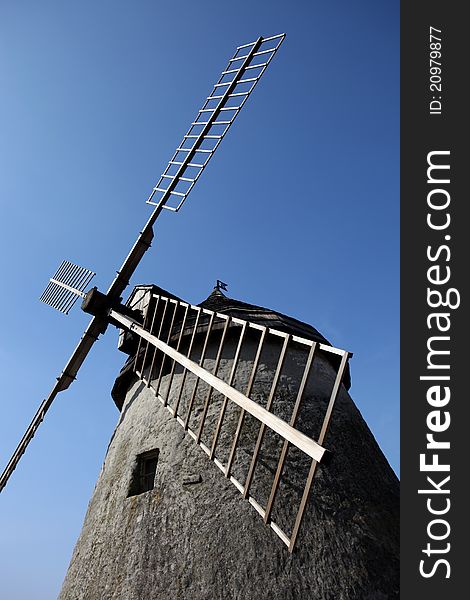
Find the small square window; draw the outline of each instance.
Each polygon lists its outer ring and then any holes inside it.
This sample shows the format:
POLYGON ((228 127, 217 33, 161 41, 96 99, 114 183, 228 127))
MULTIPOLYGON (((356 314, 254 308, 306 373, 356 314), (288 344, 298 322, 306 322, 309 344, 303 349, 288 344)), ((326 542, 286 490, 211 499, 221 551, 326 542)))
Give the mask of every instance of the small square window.
POLYGON ((144 493, 153 489, 154 485, 159 452, 160 450, 156 449, 141 454, 137 456, 135 465, 129 489, 128 497, 144 493))

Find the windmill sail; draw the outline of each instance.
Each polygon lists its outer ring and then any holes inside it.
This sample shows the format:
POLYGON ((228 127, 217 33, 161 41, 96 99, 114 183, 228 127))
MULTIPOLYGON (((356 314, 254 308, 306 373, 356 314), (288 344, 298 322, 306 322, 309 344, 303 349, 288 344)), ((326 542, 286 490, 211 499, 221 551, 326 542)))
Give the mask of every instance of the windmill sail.
POLYGON ((174 154, 146 202, 156 206, 165 197, 164 208, 178 212, 214 153, 285 38, 285 33, 267 38, 259 38, 255 41, 238 47, 219 78, 174 154))
MULTIPOLYGON (((254 42, 239 47, 229 62, 230 67, 224 71, 194 122, 147 201, 155 207, 108 290, 105 298, 108 308, 115 307, 140 261, 151 245, 153 237, 153 226, 164 207, 176 211, 180 208, 202 172, 285 37, 285 33, 267 38, 259 38, 254 42), (171 203, 176 197, 178 201, 176 207, 171 203), (177 161, 178 153, 182 153, 183 158, 177 161), (166 186, 162 185, 163 180, 170 182, 166 186), (217 127, 222 127, 221 131, 214 133, 217 127), (194 175, 189 175, 192 169, 196 170, 194 175), (255 62, 264 56, 262 63, 255 62), (194 158, 203 156, 200 162, 194 158), (237 105, 231 105, 235 98, 237 105), (182 192, 180 186, 187 186, 182 192)), ((79 369, 99 335, 105 331, 108 321, 104 310, 94 316, 49 395, 42 403, 14 453, 0 477, 0 492, 2 491, 53 401, 59 392, 65 390, 75 378, 79 369)), ((69 311, 93 276, 92 272, 64 261, 41 299, 65 313, 69 311)))
POLYGON ((134 372, 151 390, 177 421, 250 503, 288 547, 289 551, 293 551, 318 463, 323 460, 326 451, 323 445, 334 407, 351 353, 334 347, 221 313, 153 293, 147 305, 144 326, 113 309, 109 314, 113 320, 138 336, 138 345, 132 363, 134 372), (314 440, 296 427, 315 357, 319 352, 333 356, 337 364, 336 375, 324 413, 318 438, 314 440), (311 462, 292 530, 289 535, 273 520, 272 514, 290 444, 306 454, 311 462), (294 346, 306 354, 295 403, 288 423, 272 411, 285 359, 294 346), (282 447, 265 507, 252 494, 252 484, 260 456, 261 445, 268 429, 281 438, 282 447), (282 340, 282 346, 275 367, 271 388, 264 406, 251 398, 255 376, 268 336, 282 340), (232 472, 235 457, 246 415, 251 415, 258 423, 258 432, 250 463, 243 482, 236 478, 232 472), (242 348, 248 332, 257 332, 259 336, 251 373, 246 389, 242 393, 234 385, 234 377, 242 348), (217 454, 217 446, 230 401, 239 407, 238 423, 232 434, 231 449, 224 462, 217 454), (222 399, 218 415, 209 434, 207 418, 210 407, 214 411, 212 398, 216 393, 222 399), (227 382, 217 375, 222 355, 233 362, 227 382), (217 348, 210 370, 203 366, 211 339, 217 348), (227 341, 229 329, 238 340, 233 356, 227 357, 227 341), (192 355, 196 335, 203 336, 203 346, 197 361, 192 355), (195 411, 196 399, 201 384, 206 384, 202 403, 195 411), (189 337, 190 341, 183 349, 182 336, 189 337), (175 369, 179 365, 180 371, 177 382, 175 376, 175 369), (209 442, 201 440, 204 431, 209 442), (183 389, 186 389, 186 400, 183 402, 183 389), (188 374, 193 376, 189 383, 188 374))

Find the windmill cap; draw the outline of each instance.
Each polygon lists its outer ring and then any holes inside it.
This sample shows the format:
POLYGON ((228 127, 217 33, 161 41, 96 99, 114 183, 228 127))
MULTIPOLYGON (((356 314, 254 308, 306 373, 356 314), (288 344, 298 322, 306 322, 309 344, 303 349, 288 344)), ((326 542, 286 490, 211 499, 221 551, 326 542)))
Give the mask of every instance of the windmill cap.
POLYGON ((332 345, 318 330, 316 330, 313 326, 294 318, 274 310, 231 298, 228 297, 215 287, 210 295, 202 302, 198 306, 205 308, 234 317, 249 321, 288 333, 316 341, 323 344, 332 345))

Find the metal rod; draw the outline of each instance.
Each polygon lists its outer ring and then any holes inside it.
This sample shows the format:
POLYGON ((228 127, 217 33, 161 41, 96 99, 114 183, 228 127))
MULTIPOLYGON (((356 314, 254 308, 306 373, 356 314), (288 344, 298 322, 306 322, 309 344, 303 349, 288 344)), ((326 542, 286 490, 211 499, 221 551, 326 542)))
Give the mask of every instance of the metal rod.
POLYGON ((78 300, 78 296, 74 295, 70 295, 63 305, 59 310, 65 314, 68 314, 70 310, 78 300))
POLYGON ((238 69, 230 69, 222 72, 222 75, 226 75, 236 73, 240 70, 238 69))
MULTIPOLYGON (((277 50, 280 44, 272 48, 268 49, 267 49, 253 53, 253 56, 258 56, 270 53, 274 54, 277 50)), ((234 62, 238 60, 242 60, 247 58, 248 55, 243 55, 243 56, 231 58, 229 62, 234 62)), ((268 40, 263 40, 263 44, 266 41, 268 40)))
MULTIPOLYGON (((190 182, 190 183, 194 181, 194 179, 187 178, 183 177, 181 177, 180 176, 179 181, 190 182)), ((165 173, 166 174, 162 174, 162 177, 165 178, 173 179, 176 177, 173 175, 169 175, 165 173)))
POLYGON ((60 275, 55 277, 57 279, 61 279, 65 283, 71 284, 73 280, 79 281, 82 276, 87 270, 79 266, 69 262, 66 268, 60 275))
POLYGON ((56 285, 49 282, 47 286, 40 299, 47 304, 54 306, 53 302, 55 301, 55 297, 58 293, 56 285))
MULTIPOLYGON (((212 135, 206 135, 204 139, 220 139, 221 137, 222 136, 212 135)), ((185 138, 196 138, 199 136, 195 135, 186 135, 185 138)), ((184 178, 180 178, 180 181, 184 180, 182 179, 184 178)))

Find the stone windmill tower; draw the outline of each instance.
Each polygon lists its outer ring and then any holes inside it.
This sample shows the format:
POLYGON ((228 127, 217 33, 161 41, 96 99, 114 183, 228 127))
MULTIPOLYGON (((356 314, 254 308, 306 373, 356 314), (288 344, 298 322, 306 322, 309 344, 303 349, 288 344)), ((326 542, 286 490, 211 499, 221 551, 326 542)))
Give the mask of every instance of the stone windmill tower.
POLYGON ((178 211, 285 37, 281 34, 238 47, 147 201, 155 208, 106 294, 94 288, 84 293, 94 273, 65 261, 50 282, 41 299, 66 313, 80 295, 84 298, 82 309, 94 316, 58 380, 41 406, 0 478, 2 490, 57 394, 69 387, 97 337, 111 324, 121 328, 119 348, 130 356, 113 386, 113 397, 120 414, 60 596, 61 600, 152 599, 260 599, 379 600, 398 597, 398 482, 347 391, 350 385, 349 352, 335 348, 314 328, 281 313, 227 298, 220 281, 208 298, 197 307, 154 285, 136 287, 124 306, 120 297, 152 240, 154 224, 163 208, 178 211))
POLYGON ((146 330, 263 407, 310 438, 324 441, 330 456, 316 468, 317 462, 205 381, 139 336, 122 334, 119 347, 131 355, 114 384, 113 397, 120 414, 60 596, 61 600, 101 598, 151 599, 299 598, 364 600, 398 598, 398 481, 346 390, 349 386, 348 354, 334 349, 315 328, 276 312, 227 298, 217 287, 200 306, 192 306, 154 286, 138 286, 130 297, 129 306, 146 314, 146 330), (315 477, 308 496, 312 466, 315 477), (329 421, 328 434, 321 435, 329 421))

